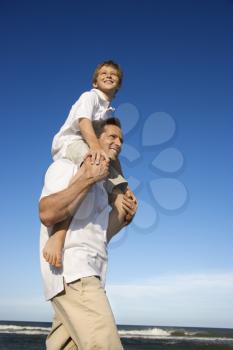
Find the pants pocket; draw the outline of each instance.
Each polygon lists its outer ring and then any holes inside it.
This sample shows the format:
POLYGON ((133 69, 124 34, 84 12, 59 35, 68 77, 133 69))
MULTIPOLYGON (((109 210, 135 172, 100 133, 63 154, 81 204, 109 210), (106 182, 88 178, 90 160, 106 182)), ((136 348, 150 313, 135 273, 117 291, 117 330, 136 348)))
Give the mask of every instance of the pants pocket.
POLYGON ((67 285, 69 289, 70 288, 72 290, 76 291, 80 294, 82 294, 83 286, 82 279, 79 279, 75 281, 70 283, 67 285))

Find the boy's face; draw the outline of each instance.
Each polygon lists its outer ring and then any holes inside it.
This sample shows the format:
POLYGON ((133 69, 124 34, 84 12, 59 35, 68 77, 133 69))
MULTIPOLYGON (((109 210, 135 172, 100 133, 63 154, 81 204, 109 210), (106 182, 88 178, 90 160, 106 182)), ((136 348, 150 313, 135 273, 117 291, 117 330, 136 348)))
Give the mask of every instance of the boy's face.
POLYGON ((104 131, 103 132, 100 136, 99 138, 99 142, 102 148, 110 159, 115 160, 118 156, 121 150, 122 145, 123 141, 122 132, 120 128, 118 126, 109 124, 104 127, 104 131))
POLYGON ((102 66, 98 73, 95 84, 93 82, 93 87, 98 89, 105 93, 108 97, 113 97, 117 89, 118 89, 119 83, 118 71, 113 67, 111 66, 106 65, 102 66))

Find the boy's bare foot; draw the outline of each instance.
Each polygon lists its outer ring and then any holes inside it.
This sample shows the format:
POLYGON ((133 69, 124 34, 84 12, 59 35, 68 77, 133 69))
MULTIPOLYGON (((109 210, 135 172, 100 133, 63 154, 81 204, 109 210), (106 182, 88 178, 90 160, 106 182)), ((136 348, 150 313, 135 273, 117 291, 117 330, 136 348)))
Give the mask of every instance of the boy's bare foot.
POLYGON ((63 240, 59 239, 61 238, 56 236, 57 235, 54 235, 50 236, 44 247, 43 251, 43 255, 46 261, 50 264, 58 268, 61 268, 62 266, 62 260, 63 240))

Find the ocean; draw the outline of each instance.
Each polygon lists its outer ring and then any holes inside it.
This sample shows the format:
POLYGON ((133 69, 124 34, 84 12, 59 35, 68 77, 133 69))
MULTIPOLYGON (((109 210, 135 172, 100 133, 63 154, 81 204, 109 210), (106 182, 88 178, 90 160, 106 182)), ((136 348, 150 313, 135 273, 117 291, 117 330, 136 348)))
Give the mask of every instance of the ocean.
MULTIPOLYGON (((233 350, 233 329, 213 328, 204 328, 153 326, 129 326, 121 325, 117 327, 123 344, 124 350, 183 350, 233 350)), ((49 331, 51 324, 43 322, 34 322, 0 321, 0 350, 45 350, 45 338, 49 331)))

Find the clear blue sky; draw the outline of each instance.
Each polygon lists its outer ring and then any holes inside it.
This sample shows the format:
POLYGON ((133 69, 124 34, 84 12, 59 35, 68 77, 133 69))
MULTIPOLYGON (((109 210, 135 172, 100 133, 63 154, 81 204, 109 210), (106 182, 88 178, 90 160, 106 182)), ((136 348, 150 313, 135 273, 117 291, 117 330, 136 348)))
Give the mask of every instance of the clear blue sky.
POLYGON ((45 170, 51 162, 50 149, 52 138, 64 121, 72 104, 82 92, 90 88, 91 76, 96 64, 110 57, 120 63, 124 71, 124 83, 113 104, 123 123, 126 144, 122 157, 122 164, 140 201, 139 211, 134 223, 111 244, 107 289, 118 323, 138 324, 233 327, 233 262, 232 257, 233 235, 233 191, 232 187, 233 169, 232 160, 233 92, 233 1, 227 0, 165 0, 134 2, 129 0, 88 2, 74 0, 26 1, 12 1, 0 0, 1 63, 1 135, 2 163, 0 175, 1 197, 1 265, 0 320, 50 320, 52 310, 43 299, 38 257, 39 225, 37 207, 45 170))

